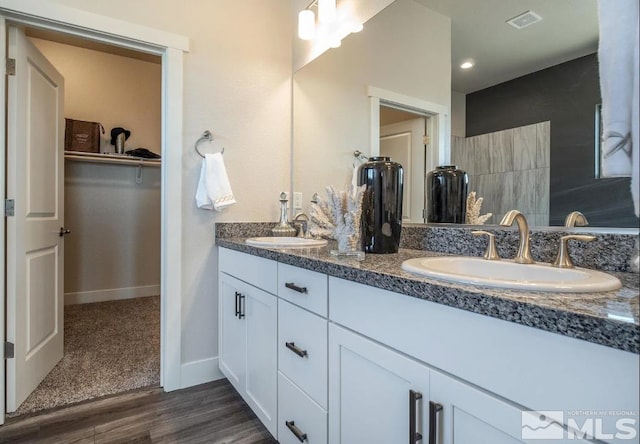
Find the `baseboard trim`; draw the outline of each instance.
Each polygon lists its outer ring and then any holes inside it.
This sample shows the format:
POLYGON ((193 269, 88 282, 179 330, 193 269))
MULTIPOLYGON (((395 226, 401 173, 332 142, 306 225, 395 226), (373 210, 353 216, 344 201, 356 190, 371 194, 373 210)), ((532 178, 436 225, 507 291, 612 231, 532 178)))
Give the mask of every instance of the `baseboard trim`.
POLYGON ((213 381, 224 378, 224 376, 219 369, 219 361, 218 357, 214 357, 182 364, 181 369, 181 387, 185 388, 213 381))
POLYGON ((65 293, 64 298, 65 305, 82 304, 135 298, 140 297, 160 295, 160 285, 148 285, 146 286, 130 287, 89 291, 83 292, 65 293))

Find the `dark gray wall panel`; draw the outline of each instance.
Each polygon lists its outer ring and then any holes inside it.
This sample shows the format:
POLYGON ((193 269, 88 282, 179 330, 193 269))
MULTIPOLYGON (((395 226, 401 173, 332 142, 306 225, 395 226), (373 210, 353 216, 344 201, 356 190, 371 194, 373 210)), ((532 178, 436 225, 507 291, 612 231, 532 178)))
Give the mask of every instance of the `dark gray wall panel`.
POLYGON ((476 92, 468 94, 466 98, 466 136, 468 137, 549 120, 551 124, 551 140, 550 225, 562 225, 565 215, 574 210, 580 210, 586 215, 592 226, 638 227, 638 219, 634 216, 630 190, 629 178, 599 179, 594 178, 595 106, 601 102, 600 94, 597 55, 592 54, 476 92))

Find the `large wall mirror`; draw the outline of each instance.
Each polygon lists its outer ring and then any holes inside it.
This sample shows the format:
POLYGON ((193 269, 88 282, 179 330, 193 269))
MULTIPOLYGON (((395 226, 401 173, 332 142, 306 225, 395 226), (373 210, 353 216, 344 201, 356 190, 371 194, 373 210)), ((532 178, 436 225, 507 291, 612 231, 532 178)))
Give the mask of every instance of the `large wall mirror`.
POLYGON ((385 154, 385 139, 393 139, 391 144, 411 180, 406 181, 405 221, 421 222, 420 199, 424 200, 424 175, 436 164, 453 163, 470 174, 470 189, 485 199, 482 211, 495 213, 487 224, 497 224, 502 213, 514 208, 525 212, 533 226, 562 225, 567 214, 575 209, 584 213, 593 227, 638 227, 631 199, 628 178, 603 179, 597 177, 597 134, 596 107, 600 102, 597 53, 598 31, 596 0, 486 0, 479 6, 475 0, 396 0, 367 21, 362 32, 345 37, 341 47, 327 51, 295 72, 293 84, 293 191, 302 192, 307 203, 315 192, 322 194, 325 186, 347 187, 358 161, 353 154, 356 150, 368 155, 385 154), (393 137, 412 124, 425 130, 417 147, 401 151, 393 137), (445 127, 434 125, 434 114, 412 103, 427 103, 446 112, 445 127), (520 19, 521 30, 505 22, 529 10, 535 15, 520 19), (372 90, 388 91, 392 97, 407 97, 407 101, 374 97, 372 90), (464 71, 458 66, 469 58, 476 66, 464 71), (528 24, 536 15, 543 19, 538 23, 528 24), (419 148, 425 150, 422 157, 414 155, 419 148))

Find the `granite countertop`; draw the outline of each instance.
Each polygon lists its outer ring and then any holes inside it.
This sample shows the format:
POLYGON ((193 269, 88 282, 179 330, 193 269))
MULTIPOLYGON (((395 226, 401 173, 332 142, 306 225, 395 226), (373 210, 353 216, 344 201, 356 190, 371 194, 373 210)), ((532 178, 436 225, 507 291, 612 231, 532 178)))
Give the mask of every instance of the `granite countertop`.
POLYGON ((447 255, 423 250, 402 249, 396 254, 367 254, 363 261, 335 257, 330 255, 331 245, 321 248, 282 249, 247 246, 244 237, 221 238, 217 237, 216 245, 344 279, 512 322, 634 353, 640 353, 640 325, 639 278, 637 273, 609 272, 621 280, 624 286, 620 290, 596 293, 557 293, 508 290, 451 283, 412 274, 401 269, 401 263, 410 258, 447 255))

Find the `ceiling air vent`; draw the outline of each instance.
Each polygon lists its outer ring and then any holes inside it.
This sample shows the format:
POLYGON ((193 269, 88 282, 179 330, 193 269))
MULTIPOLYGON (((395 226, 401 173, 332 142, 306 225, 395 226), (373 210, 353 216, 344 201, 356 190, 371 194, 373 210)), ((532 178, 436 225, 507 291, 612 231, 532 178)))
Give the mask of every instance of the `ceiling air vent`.
POLYGON ((508 20, 507 21, 508 24, 519 30, 525 28, 542 20, 542 17, 530 10, 508 20))

